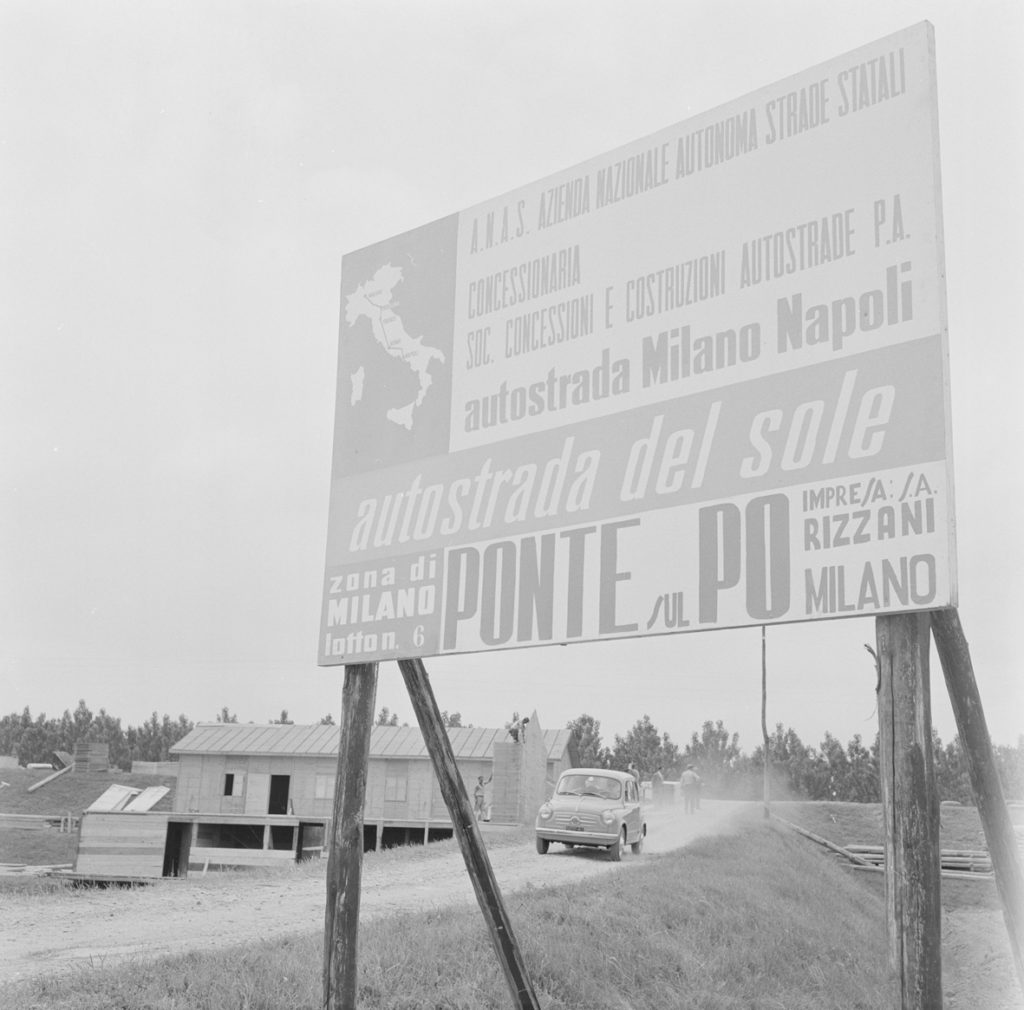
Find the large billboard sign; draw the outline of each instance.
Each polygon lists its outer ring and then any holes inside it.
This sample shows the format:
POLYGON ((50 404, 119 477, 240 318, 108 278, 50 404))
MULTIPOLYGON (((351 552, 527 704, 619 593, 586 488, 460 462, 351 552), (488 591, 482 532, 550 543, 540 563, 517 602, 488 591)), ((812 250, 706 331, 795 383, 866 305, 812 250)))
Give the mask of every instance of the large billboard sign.
POLYGON ((335 440, 320 648, 322 665, 943 607, 956 603, 945 305, 933 34, 923 23, 546 179, 343 257, 335 440))

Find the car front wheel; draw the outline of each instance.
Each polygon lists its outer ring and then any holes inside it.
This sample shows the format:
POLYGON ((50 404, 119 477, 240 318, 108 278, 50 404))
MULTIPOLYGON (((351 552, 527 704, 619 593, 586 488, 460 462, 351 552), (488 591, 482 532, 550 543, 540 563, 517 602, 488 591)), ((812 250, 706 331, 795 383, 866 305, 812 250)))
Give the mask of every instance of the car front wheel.
POLYGON ((538 837, 536 839, 536 849, 539 854, 543 855, 547 853, 549 848, 549 840, 538 837))
POLYGON ((625 826, 622 831, 613 844, 608 849, 608 857, 610 861, 617 862, 621 861, 622 848, 625 843, 625 826))

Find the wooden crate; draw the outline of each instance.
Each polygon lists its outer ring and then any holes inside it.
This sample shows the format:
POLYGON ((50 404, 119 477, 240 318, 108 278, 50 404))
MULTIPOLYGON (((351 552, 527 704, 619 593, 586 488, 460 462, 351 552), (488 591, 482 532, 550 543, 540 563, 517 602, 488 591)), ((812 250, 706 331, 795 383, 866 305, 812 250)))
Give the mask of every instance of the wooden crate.
POLYGON ((75 874, 94 874, 108 876, 143 877, 162 877, 169 814, 114 812, 85 812, 81 818, 78 849, 74 867, 75 874))

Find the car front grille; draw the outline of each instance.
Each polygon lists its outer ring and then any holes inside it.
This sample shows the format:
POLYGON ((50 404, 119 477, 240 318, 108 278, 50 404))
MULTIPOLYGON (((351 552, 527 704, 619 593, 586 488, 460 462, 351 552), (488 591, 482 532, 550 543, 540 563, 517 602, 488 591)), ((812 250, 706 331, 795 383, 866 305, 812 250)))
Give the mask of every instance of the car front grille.
POLYGON ((552 826, 564 830, 578 830, 591 831, 600 829, 603 825, 598 815, 587 812, 556 812, 552 819, 552 826))

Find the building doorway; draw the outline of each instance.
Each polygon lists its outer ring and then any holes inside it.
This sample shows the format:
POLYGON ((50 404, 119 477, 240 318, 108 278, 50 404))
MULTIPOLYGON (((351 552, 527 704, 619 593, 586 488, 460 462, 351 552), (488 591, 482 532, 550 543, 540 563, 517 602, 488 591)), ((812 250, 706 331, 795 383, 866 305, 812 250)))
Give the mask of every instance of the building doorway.
POLYGON ((163 877, 183 877, 187 875, 192 829, 192 824, 172 821, 167 824, 167 830, 162 873, 163 877))
POLYGON ((290 783, 290 775, 271 775, 269 796, 268 815, 286 815, 288 811, 288 802, 290 783))

